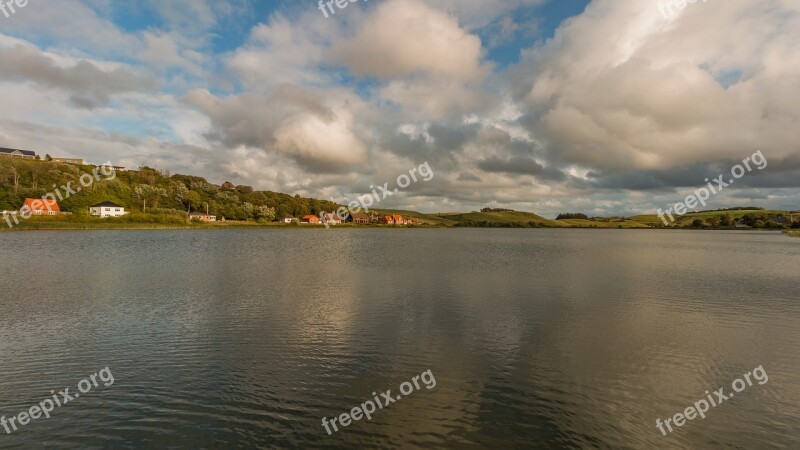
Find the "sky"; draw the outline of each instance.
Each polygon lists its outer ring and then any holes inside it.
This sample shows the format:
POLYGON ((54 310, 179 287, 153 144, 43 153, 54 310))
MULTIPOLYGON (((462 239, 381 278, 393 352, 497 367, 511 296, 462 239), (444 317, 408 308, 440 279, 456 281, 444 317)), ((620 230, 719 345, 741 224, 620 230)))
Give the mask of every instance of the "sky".
POLYGON ((429 181, 417 181, 380 205, 429 212, 471 211, 490 206, 535 212, 550 218, 565 211, 599 215, 649 214, 683 200, 691 193, 760 150, 769 164, 762 170, 756 168, 710 199, 706 209, 740 206, 798 209, 800 205, 800 5, 797 0, 712 0, 677 6, 670 0, 352 0, 342 9, 308 0, 139 0, 28 0, 26 5, 0 13, 0 146, 33 150, 56 157, 76 157, 135 168, 145 165, 174 173, 200 175, 217 184, 227 182, 345 203, 427 162, 436 175, 429 181))

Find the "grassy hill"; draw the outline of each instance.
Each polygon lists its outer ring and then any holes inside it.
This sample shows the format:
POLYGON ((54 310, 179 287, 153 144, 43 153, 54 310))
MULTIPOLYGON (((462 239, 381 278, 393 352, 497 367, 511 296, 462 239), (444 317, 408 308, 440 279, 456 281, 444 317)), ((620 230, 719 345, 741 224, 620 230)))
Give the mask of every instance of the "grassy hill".
POLYGON ((558 220, 558 222, 566 224, 573 227, 586 228, 622 228, 626 229, 633 228, 653 228, 651 224, 633 218, 617 217, 611 217, 609 218, 573 219, 568 219, 558 220))
MULTIPOLYGON (((698 220, 702 222, 701 227, 726 227, 726 223, 733 223, 743 219, 748 222, 755 228, 779 228, 781 227, 774 223, 774 218, 781 217, 788 219, 792 214, 795 221, 800 220, 800 213, 790 211, 755 209, 733 209, 731 210, 726 210, 691 212, 681 216, 672 215, 676 220, 668 226, 678 228, 695 227, 694 223, 698 220)), ((663 221, 656 215, 642 215, 629 218, 641 223, 656 227, 664 227, 663 221)))
POLYGON ((536 228, 543 227, 564 227, 569 225, 560 222, 544 218, 533 213, 514 211, 488 211, 486 212, 454 213, 446 213, 438 214, 437 216, 453 222, 453 226, 464 227, 532 227, 536 228))

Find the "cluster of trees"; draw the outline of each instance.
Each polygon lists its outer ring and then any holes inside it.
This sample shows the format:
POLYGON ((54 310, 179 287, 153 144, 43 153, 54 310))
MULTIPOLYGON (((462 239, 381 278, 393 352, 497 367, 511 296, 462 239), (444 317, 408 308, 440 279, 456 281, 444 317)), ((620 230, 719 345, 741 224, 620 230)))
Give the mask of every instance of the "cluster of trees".
POLYGON ((589 218, 586 214, 578 213, 562 213, 557 216, 556 220, 578 219, 581 219, 588 220, 589 218))
MULTIPOLYGON (((185 217, 187 212, 203 212, 233 220, 271 221, 287 217, 301 217, 308 214, 318 215, 321 211, 332 211, 339 207, 334 202, 306 198, 268 191, 256 191, 253 187, 226 182, 221 185, 215 185, 200 177, 185 175, 175 175, 149 167, 142 167, 133 171, 117 172, 113 179, 102 178, 87 189, 59 201, 62 210, 72 212, 77 215, 88 214, 88 206, 105 201, 112 201, 135 213, 178 215, 185 217)), ((26 197, 40 197, 68 183, 74 187, 79 186, 79 179, 82 174, 91 172, 93 167, 9 158, 0 158, 0 210, 18 210, 26 197)))
POLYGON ((484 208, 479 211, 483 213, 498 212, 516 212, 516 211, 512 209, 496 208, 490 208, 486 207, 488 208, 484 208))
POLYGON ((734 227, 738 221, 752 228, 775 229, 795 228, 800 228, 800 221, 796 221, 790 225, 776 221, 775 218, 780 218, 789 219, 781 214, 776 215, 747 213, 739 219, 734 219, 729 213, 722 216, 710 216, 704 220, 699 218, 692 220, 691 227, 697 228, 727 228, 734 227))
MULTIPOLYGON (((715 211, 739 211, 748 210, 746 211, 753 210, 765 210, 764 208, 758 207, 734 207, 730 208, 721 208, 715 211)), ((699 211, 702 212, 714 212, 712 211, 699 211)))

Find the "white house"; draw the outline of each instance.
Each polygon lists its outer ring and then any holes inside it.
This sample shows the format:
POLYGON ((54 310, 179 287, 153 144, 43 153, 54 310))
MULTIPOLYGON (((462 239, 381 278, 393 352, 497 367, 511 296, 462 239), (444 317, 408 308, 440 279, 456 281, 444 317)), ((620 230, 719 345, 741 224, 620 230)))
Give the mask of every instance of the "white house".
POLYGON ((217 221, 217 217, 212 215, 200 213, 191 213, 189 216, 190 220, 198 220, 202 222, 215 222, 217 221))
POLYGON ((35 159, 36 157, 35 152, 26 150, 22 150, 7 148, 0 147, 0 156, 4 156, 11 157, 27 159, 35 159))
POLYGON ((103 218, 112 217, 117 217, 122 216, 128 214, 123 207, 112 202, 102 202, 104 203, 97 204, 90 207, 89 211, 90 215, 103 218))

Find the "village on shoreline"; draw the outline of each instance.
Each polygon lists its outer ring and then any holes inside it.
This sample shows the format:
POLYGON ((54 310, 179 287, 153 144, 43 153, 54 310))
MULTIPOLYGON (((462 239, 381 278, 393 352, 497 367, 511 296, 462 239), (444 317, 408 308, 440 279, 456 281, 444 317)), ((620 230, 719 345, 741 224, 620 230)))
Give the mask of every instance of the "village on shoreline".
POLYGON ((350 212, 343 217, 331 211, 341 211, 343 207, 334 202, 264 191, 226 182, 218 186, 196 176, 174 175, 148 167, 131 170, 110 163, 92 164, 80 158, 42 158, 32 151, 0 148, 0 230, 93 229, 139 229, 261 227, 379 227, 564 228, 621 229, 783 230, 790 235, 797 234, 792 229, 800 229, 800 211, 770 211, 755 207, 689 212, 673 224, 665 226, 656 214, 625 217, 592 217, 579 213, 564 213, 553 220, 532 213, 500 208, 488 208, 466 213, 425 213, 379 209, 350 212), (43 187, 51 186, 56 189, 47 193, 43 187))

